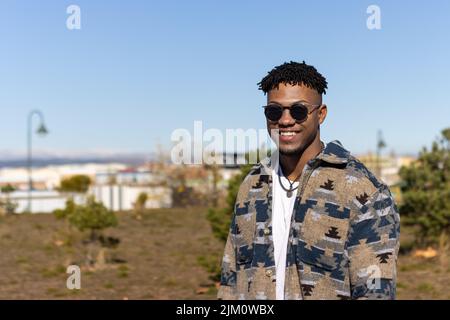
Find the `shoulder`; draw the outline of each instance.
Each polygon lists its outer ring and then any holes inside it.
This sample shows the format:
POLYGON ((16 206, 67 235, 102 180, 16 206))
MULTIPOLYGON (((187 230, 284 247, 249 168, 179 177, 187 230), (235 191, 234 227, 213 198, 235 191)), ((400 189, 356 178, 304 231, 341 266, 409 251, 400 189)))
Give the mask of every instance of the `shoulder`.
POLYGON ((359 215, 364 214, 371 209, 385 211, 391 207, 394 214, 397 210, 394 198, 388 186, 378 178, 359 160, 355 157, 351 156, 345 170, 347 176, 352 177, 356 180, 355 192, 353 193, 354 197, 353 201, 357 208, 356 213, 359 215))
POLYGON ((312 186, 313 190, 320 190, 319 194, 326 192, 328 201, 333 201, 342 206, 348 208, 352 212, 352 216, 356 215, 365 210, 366 206, 381 199, 390 198, 386 201, 393 203, 393 198, 388 187, 367 168, 361 161, 342 146, 339 141, 333 141, 326 146, 323 153, 320 157, 321 161, 317 172, 312 175, 316 178, 312 186), (324 192, 322 189, 328 189, 324 192))
POLYGON ((343 181, 351 184, 365 186, 375 191, 383 186, 383 184, 364 164, 342 145, 340 141, 336 140, 326 143, 326 145, 323 151, 319 156, 322 161, 321 163, 323 167, 328 168, 334 175, 341 176, 346 180, 343 181))
POLYGON ((350 154, 345 170, 347 176, 353 177, 363 184, 367 184, 371 186, 373 191, 385 188, 387 186, 383 182, 374 175, 362 162, 354 156, 350 154))

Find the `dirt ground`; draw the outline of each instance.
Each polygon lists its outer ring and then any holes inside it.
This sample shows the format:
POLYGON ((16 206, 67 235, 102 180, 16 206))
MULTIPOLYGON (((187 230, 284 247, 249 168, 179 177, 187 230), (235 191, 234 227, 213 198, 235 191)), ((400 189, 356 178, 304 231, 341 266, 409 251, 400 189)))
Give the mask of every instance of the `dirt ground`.
POLYGON ((414 254, 419 250, 424 250, 427 248, 414 248, 413 243, 414 237, 410 228, 402 226, 400 231, 401 237, 400 253, 397 269, 398 278, 397 285, 397 293, 398 299, 403 299, 408 300, 415 299, 450 300, 450 250, 448 250, 448 244, 445 250, 439 247, 431 248, 437 255, 431 258, 416 257, 414 254))
MULTIPOLYGON (((151 210, 144 213, 141 220, 135 219, 132 213, 119 213, 119 227, 105 230, 105 235, 120 239, 119 245, 115 248, 104 249, 106 263, 88 267, 86 263, 86 254, 87 246, 82 242, 86 235, 75 230, 70 230, 65 222, 57 220, 50 214, 6 216, 0 218, 0 299, 216 299, 216 290, 206 266, 219 263, 223 250, 223 244, 214 238, 206 218, 207 209, 195 208, 193 209, 173 209, 151 210), (66 267, 72 264, 81 266, 81 290, 66 289, 67 272, 66 267)), ((450 267, 438 257, 431 259, 413 258, 414 249, 406 253, 400 256, 398 267, 398 299, 450 299, 450 267)), ((402 245, 408 246, 411 237, 402 233, 402 245)))
POLYGON ((22 215, 0 217, 0 299, 211 299, 215 298, 214 282, 210 280, 207 270, 199 264, 200 257, 207 256, 212 252, 223 252, 223 245, 213 237, 207 220, 205 209, 171 209, 169 210, 150 210, 144 213, 140 221, 135 219, 131 213, 119 213, 119 226, 105 231, 106 235, 119 238, 120 242, 116 249, 107 249, 107 255, 115 263, 108 263, 102 267, 93 269, 85 267, 86 246, 81 243, 86 236, 75 230, 68 232, 65 223, 57 220, 50 214, 22 215), (66 281, 69 276, 66 272, 67 266, 73 264, 81 265, 81 290, 70 290, 66 288, 66 281))

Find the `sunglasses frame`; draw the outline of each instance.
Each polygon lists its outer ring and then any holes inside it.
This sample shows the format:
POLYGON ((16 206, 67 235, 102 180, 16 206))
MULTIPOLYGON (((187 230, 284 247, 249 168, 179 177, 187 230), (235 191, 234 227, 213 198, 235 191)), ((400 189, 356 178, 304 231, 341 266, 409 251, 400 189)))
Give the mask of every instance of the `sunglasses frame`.
POLYGON ((290 116, 298 123, 301 123, 307 120, 309 115, 313 112, 318 108, 322 106, 322 104, 316 105, 305 103, 303 103, 297 102, 288 107, 273 103, 262 107, 267 120, 274 123, 279 121, 282 117, 285 109, 289 109, 290 116), (293 117, 290 111, 293 106, 300 106, 306 109, 307 113, 305 118, 300 120, 293 117), (268 118, 265 112, 268 107, 277 107, 281 109, 282 110, 280 118, 276 120, 272 120, 268 118), (309 110, 307 106, 310 106, 314 108, 310 110, 309 110))

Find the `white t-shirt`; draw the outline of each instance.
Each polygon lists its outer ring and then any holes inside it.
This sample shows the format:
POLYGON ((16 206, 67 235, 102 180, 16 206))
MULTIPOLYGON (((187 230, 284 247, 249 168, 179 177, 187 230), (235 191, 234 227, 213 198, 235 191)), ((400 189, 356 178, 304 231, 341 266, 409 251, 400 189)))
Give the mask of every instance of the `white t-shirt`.
MULTIPOLYGON (((287 249, 288 240, 291 222, 291 218, 295 202, 297 192, 297 188, 290 197, 287 196, 287 192, 280 184, 278 174, 280 171, 281 177, 281 182, 286 189, 290 189, 290 184, 287 178, 282 173, 277 162, 275 162, 273 167, 272 174, 272 230, 274 246, 274 255, 276 271, 276 300, 284 300, 285 273, 287 249)), ((295 182, 292 187, 294 188, 298 187, 299 182, 295 182)))

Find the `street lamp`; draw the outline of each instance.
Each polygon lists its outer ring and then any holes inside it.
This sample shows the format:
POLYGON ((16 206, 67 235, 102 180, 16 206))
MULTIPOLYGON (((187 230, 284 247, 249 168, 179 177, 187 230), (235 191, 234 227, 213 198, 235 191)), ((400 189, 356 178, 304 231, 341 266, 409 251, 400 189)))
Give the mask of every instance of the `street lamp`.
POLYGON ((381 178, 382 171, 381 164, 381 150, 386 147, 386 144, 382 136, 382 132, 383 131, 379 130, 377 136, 377 152, 376 160, 377 174, 378 178, 382 179, 381 178))
POLYGON ((40 136, 44 136, 49 133, 44 123, 44 117, 42 112, 38 110, 33 110, 28 114, 27 129, 28 127, 27 144, 28 149, 27 156, 28 178, 28 212, 32 214, 32 192, 33 188, 32 173, 32 120, 34 115, 38 115, 40 123, 38 128, 35 132, 40 136))

